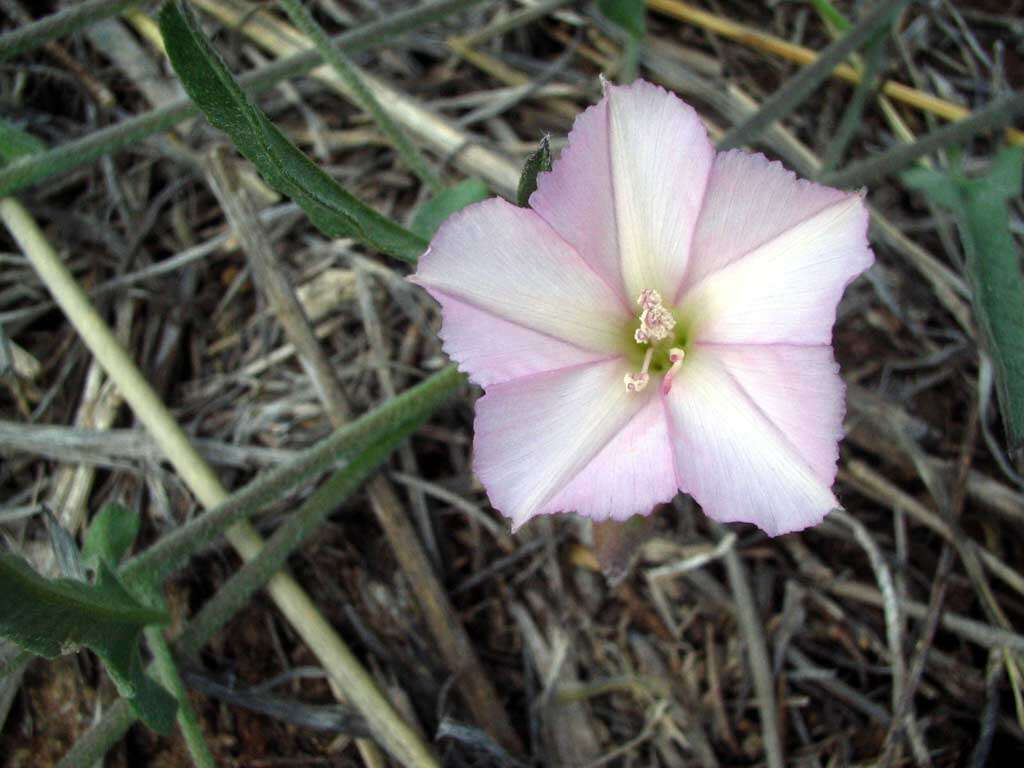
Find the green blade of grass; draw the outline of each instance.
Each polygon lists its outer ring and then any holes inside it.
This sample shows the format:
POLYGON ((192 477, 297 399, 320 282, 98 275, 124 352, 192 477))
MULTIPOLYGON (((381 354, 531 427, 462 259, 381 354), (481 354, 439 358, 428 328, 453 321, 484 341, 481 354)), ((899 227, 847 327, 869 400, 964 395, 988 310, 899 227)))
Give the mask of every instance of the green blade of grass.
POLYGON ((847 56, 867 41, 878 29, 891 22, 910 0, 895 0, 891 2, 881 0, 861 21, 846 34, 823 50, 816 60, 787 81, 778 91, 765 101, 760 109, 748 119, 728 132, 719 143, 718 147, 721 151, 749 143, 756 139, 762 130, 770 124, 787 116, 817 88, 847 56))
POLYGON ((1004 127, 1019 116, 1024 115, 1024 93, 1013 93, 995 100, 965 119, 939 128, 921 137, 912 143, 898 145, 877 156, 854 164, 835 172, 822 175, 820 182, 842 188, 857 188, 874 182, 888 175, 899 173, 920 157, 940 149, 965 142, 980 133, 1004 127))

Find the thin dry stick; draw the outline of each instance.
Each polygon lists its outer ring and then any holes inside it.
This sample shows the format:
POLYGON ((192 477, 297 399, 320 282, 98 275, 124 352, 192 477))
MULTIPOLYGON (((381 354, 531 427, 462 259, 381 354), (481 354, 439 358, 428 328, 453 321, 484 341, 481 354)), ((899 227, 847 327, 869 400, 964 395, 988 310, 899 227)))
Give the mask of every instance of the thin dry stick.
MULTIPOLYGON (((162 447, 169 461, 204 506, 211 507, 226 499, 228 494, 209 465, 197 454, 183 430, 174 420, 133 361, 95 309, 29 214, 15 199, 0 199, 0 217, 87 346, 119 388, 138 418, 162 447)), ((290 575, 281 572, 268 583, 268 590, 282 612, 319 659, 336 683, 343 688, 367 719, 376 737, 385 748, 404 763, 417 766, 437 766, 438 762, 420 736, 397 714, 371 677, 321 614, 309 596, 290 575)), ((262 546, 262 538, 248 522, 237 524, 226 533, 228 540, 246 561, 256 557, 262 546)))
MULTIPOLYGON (((229 166, 224 151, 227 147, 220 145, 209 152, 208 180, 250 264, 253 280, 267 299, 296 349, 299 360, 326 408, 328 417, 334 427, 342 426, 348 411, 347 404, 337 391, 329 365, 308 325, 306 317, 287 280, 277 267, 272 246, 257 218, 256 213, 246 191, 239 188, 237 176, 229 166), (306 333, 292 333, 296 327, 302 328, 306 333)), ((364 760, 371 765, 382 765, 382 758, 373 742, 360 739, 356 744, 364 760)), ((335 689, 336 697, 343 703, 348 700, 343 691, 335 689)))
MULTIPOLYGON (((462 625, 435 573, 390 481, 379 474, 366 486, 372 507, 416 596, 428 626, 448 667, 476 720, 506 748, 521 751, 522 747, 494 687, 484 670, 462 625)), ((231 182, 231 173, 218 153, 211 153, 211 177, 212 186, 249 258, 255 280, 267 297, 288 338, 298 351, 299 357, 322 402, 333 426, 340 427, 350 418, 351 409, 286 277, 283 273, 267 238, 242 190, 231 182)))
MULTIPOLYGON (((760 716, 766 756, 769 768, 784 768, 786 764, 781 739, 779 716, 771 670, 771 664, 767 651, 762 620, 759 616, 744 567, 735 548, 730 546, 723 554, 736 606, 736 613, 746 642, 748 658, 753 676, 760 716)), ((725 535, 723 529, 719 529, 720 535, 725 535)))
MULTIPOLYGON (((806 65, 815 61, 818 56, 817 52, 762 32, 750 27, 700 9, 679 0, 648 0, 648 5, 652 10, 695 25, 721 36, 752 48, 776 55, 798 64, 806 65)), ((951 121, 959 121, 972 115, 969 109, 889 79, 881 85, 881 92, 892 99, 951 121)), ((855 68, 842 63, 833 70, 832 76, 854 84, 859 83, 862 76, 855 68)), ((1005 134, 1013 144, 1024 145, 1024 132, 1009 127, 1005 134)))

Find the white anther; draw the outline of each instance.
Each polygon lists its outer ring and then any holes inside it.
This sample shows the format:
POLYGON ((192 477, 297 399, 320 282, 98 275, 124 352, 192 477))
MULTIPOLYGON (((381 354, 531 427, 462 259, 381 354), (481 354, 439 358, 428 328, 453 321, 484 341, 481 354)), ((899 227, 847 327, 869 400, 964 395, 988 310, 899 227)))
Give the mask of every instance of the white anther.
POLYGON ((650 379, 649 368, 653 355, 654 349, 647 349, 640 373, 627 373, 624 377, 624 381, 627 391, 634 392, 640 392, 646 387, 650 379))
POLYGON ((640 392, 646 387, 649 382, 650 378, 649 374, 645 373, 627 373, 624 377, 624 381, 627 391, 634 392, 640 392))
POLYGON ((662 300, 659 293, 653 289, 644 289, 640 294, 637 300, 638 305, 642 308, 639 317, 640 327, 635 331, 634 338, 637 343, 644 344, 654 341, 660 341, 668 337, 675 325, 675 320, 671 313, 662 305, 662 300))

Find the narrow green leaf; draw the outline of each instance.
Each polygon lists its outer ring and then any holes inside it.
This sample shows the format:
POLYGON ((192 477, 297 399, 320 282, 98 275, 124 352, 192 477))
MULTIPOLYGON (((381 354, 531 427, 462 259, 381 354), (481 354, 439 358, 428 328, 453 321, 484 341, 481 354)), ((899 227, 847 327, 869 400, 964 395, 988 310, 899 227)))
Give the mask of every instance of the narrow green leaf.
POLYGON ((254 164, 271 186, 296 201, 320 230, 330 237, 353 237, 382 252, 413 263, 427 246, 427 242, 378 213, 350 194, 292 144, 246 96, 218 54, 205 38, 192 12, 182 0, 167 0, 160 12, 160 26, 169 58, 189 95, 213 125, 228 134, 240 152, 254 164))
POLYGON ((27 650, 42 656, 53 658, 78 646, 88 647, 104 660, 114 681, 123 695, 133 696, 135 689, 130 671, 133 649, 143 626, 167 622, 166 615, 142 605, 126 591, 109 568, 100 563, 95 585, 66 579, 49 580, 37 574, 22 558, 4 552, 0 557, 0 634, 27 650))
POLYGON ((552 167, 552 161, 548 136, 544 136, 541 141, 539 148, 528 157, 522 170, 517 190, 517 205, 521 207, 528 206, 529 198, 536 189, 537 185, 537 178, 539 173, 550 171, 552 167))
POLYGON ((848 31, 851 25, 845 16, 828 0, 810 0, 811 4, 822 18, 829 25, 837 32, 842 33, 848 31))
POLYGON ((491 194, 485 182, 471 177, 445 189, 425 202, 417 211, 410 226, 414 233, 426 239, 430 238, 448 217, 471 204, 485 199, 491 194))
POLYGON ((1002 151, 993 161, 987 174, 981 178, 967 179, 959 175, 919 169, 902 174, 908 186, 921 190, 937 204, 952 211, 956 219, 964 249, 974 308, 985 346, 993 360, 998 398, 1010 451, 1018 451, 1024 448, 1024 286, 1021 257, 1009 228, 1008 201, 1021 195, 1021 176, 1024 169, 1024 148, 1015 147, 1002 151))
POLYGON ((598 0, 597 6, 601 13, 609 20, 621 28, 631 37, 638 40, 643 38, 646 30, 645 25, 646 9, 644 0, 598 0))
POLYGON ((116 503, 109 503, 100 510, 90 523, 84 539, 82 554, 85 561, 90 564, 95 564, 101 561, 112 567, 116 566, 129 552, 138 534, 141 522, 140 516, 136 512, 116 503))
POLYGON ((44 151, 47 147, 41 140, 4 120, 0 118, 0 164, 5 164, 20 157, 44 151))

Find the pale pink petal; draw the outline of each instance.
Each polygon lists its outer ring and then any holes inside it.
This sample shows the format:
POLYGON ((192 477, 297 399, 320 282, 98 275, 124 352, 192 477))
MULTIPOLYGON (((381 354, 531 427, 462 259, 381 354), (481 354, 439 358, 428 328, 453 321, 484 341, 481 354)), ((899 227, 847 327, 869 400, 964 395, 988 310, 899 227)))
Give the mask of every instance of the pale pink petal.
POLYGON ((585 350, 550 336, 518 326, 449 296, 440 295, 443 320, 439 334, 445 351, 474 382, 485 388, 497 383, 537 373, 573 366, 606 358, 604 354, 585 350))
POLYGON ((839 442, 843 436, 842 424, 845 411, 845 388, 830 346, 815 346, 761 345, 757 346, 715 345, 706 348, 708 354, 713 355, 757 407, 781 432, 822 482, 830 487, 835 481, 839 442))
POLYGON ((608 142, 608 101, 604 99, 577 116, 567 141, 551 171, 538 175, 536 191, 531 195, 529 203, 562 237, 568 241, 603 279, 619 293, 623 302, 632 305, 633 298, 626 295, 622 284, 608 142))
POLYGON ((714 155, 704 127, 694 109, 661 87, 639 81, 630 87, 608 87, 611 164, 622 272, 628 295, 635 298, 643 288, 655 288, 667 297, 675 295, 685 272, 691 243, 714 155))
MULTIPOLYGON (((413 281, 425 287, 443 305, 448 296, 513 323, 595 352, 620 353, 628 314, 616 295, 585 263, 575 251, 532 210, 517 207, 499 198, 495 198, 472 205, 449 218, 436 233, 427 252, 420 259, 413 281)), ((497 337, 489 341, 498 346, 502 340, 497 337)))
MULTIPOLYGON (((724 522, 751 522, 772 536, 798 530, 819 523, 830 510, 838 506, 828 483, 822 481, 793 439, 780 428, 720 361, 706 347, 697 347, 687 356, 666 399, 680 488, 693 496, 711 518, 724 522)), ((769 375, 760 378, 776 389, 767 401, 779 417, 778 384, 769 375)), ((825 466, 824 455, 813 458, 820 472, 825 466)), ((786 417, 792 421, 800 417, 790 411, 786 417)))
POLYGON ((868 213, 860 196, 853 194, 844 197, 721 269, 710 274, 684 294, 680 306, 681 316, 690 327, 691 340, 721 343, 752 344, 830 344, 836 308, 846 286, 874 261, 866 236, 868 213))
POLYGON ((674 296, 686 270, 687 258, 714 152, 697 113, 672 93, 649 83, 639 81, 628 87, 607 86, 605 99, 579 117, 570 136, 570 144, 550 173, 541 176, 530 204, 611 283, 623 286, 626 300, 632 304, 643 288, 654 288, 668 297, 674 296))
POLYGON ((648 397, 627 392, 622 377, 629 370, 625 360, 610 360, 540 374, 492 385, 476 404, 474 468, 494 507, 512 520, 516 528, 538 512, 594 459, 640 410, 648 401, 648 397))
POLYGON ((798 178, 777 161, 769 161, 764 155, 732 150, 715 155, 693 241, 687 273, 683 285, 683 290, 790 229, 825 208, 842 200, 848 193, 798 178))
POLYGON ((678 493, 672 452, 667 430, 667 423, 662 401, 656 383, 634 396, 644 398, 647 403, 585 468, 536 513, 576 512, 598 521, 608 519, 625 520, 634 515, 648 515, 657 504, 669 501, 678 493))

